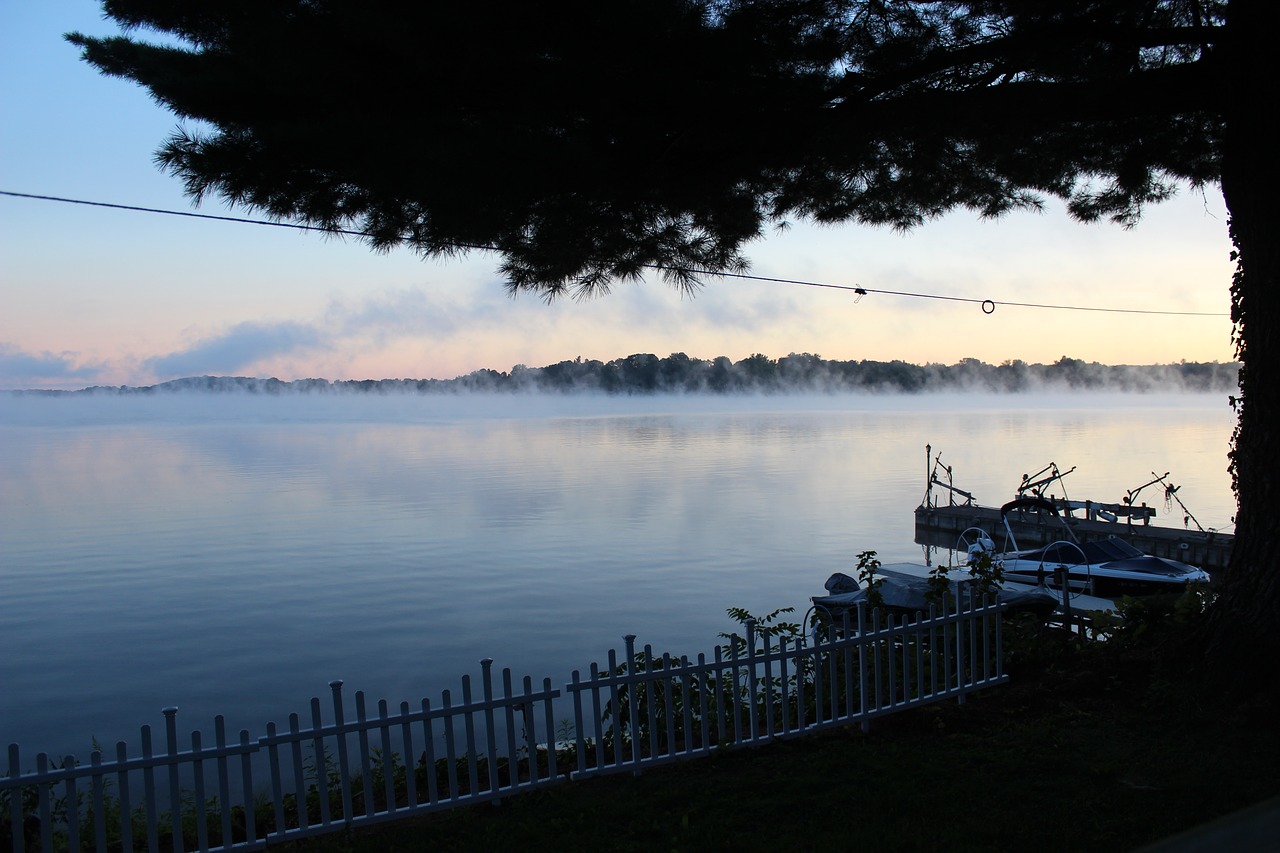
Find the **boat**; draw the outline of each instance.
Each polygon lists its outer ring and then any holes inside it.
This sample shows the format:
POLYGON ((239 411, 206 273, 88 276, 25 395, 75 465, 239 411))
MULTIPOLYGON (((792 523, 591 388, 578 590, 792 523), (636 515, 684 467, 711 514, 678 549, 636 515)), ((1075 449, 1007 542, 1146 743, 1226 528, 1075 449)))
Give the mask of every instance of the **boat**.
POLYGON ((1067 590, 1101 598, 1116 599, 1123 597, 1182 592, 1189 583, 1208 583, 1211 576, 1202 569, 1182 562, 1145 553, 1122 539, 1112 538, 1081 542, 1061 516, 1055 503, 1040 497, 1020 497, 1000 507, 1000 518, 1007 536, 1005 550, 996 551, 989 536, 980 530, 971 543, 961 535, 970 562, 987 557, 1001 570, 1004 581, 1067 590), (1022 518, 1032 513, 1061 526, 1064 536, 1037 548, 1019 550, 1010 520, 1015 513, 1022 518))
MULTIPOLYGON (((935 568, 911 563, 892 563, 876 567, 875 576, 883 610, 897 617, 913 618, 930 611, 936 588, 930 578, 935 568)), ((869 592, 866 584, 846 574, 837 572, 824 583, 829 595, 810 597, 813 608, 837 623, 845 612, 854 613, 859 604, 868 604, 869 592)), ((1027 611, 1045 618, 1059 606, 1058 596, 1042 587, 1013 583, 999 585, 1000 598, 1010 612, 1027 611)), ((953 602, 957 597, 967 605, 974 588, 967 583, 972 578, 962 570, 953 569, 946 574, 948 596, 953 602)))

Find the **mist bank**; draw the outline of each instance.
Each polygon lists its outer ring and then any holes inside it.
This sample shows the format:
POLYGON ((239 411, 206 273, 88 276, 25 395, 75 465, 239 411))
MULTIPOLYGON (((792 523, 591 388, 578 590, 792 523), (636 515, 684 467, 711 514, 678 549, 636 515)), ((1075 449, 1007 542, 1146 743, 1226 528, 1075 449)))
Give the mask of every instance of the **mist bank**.
POLYGON ((1064 356, 1051 364, 1030 364, 1016 359, 992 366, 977 359, 963 359, 955 364, 914 364, 903 361, 827 360, 815 354, 790 354, 777 360, 758 353, 736 362, 722 356, 707 361, 676 352, 662 359, 652 354, 635 354, 606 362, 579 358, 533 369, 519 363, 506 372, 484 369, 451 379, 330 380, 315 378, 286 381, 273 378, 209 376, 188 377, 146 386, 93 386, 78 390, 29 390, 8 392, 15 395, 146 395, 182 392, 242 392, 268 395, 354 393, 601 393, 609 395, 704 394, 914 393, 969 391, 995 393, 1061 391, 1178 392, 1234 392, 1237 388, 1238 363, 1195 362, 1149 365, 1105 365, 1064 356))

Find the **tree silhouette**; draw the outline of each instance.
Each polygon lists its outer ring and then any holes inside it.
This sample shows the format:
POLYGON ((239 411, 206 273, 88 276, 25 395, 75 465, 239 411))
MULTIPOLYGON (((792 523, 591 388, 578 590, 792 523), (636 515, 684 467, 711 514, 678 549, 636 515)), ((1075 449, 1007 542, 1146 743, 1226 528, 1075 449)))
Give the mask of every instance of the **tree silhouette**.
MULTIPOLYGON (((1263 0, 622 0, 512 4, 390 3, 385 0, 106 0, 105 11, 132 33, 120 38, 69 37, 101 71, 134 79, 180 116, 209 129, 175 134, 156 155, 197 200, 212 195, 277 217, 364 232, 378 249, 405 243, 428 255, 494 248, 511 291, 588 295, 653 270, 680 287, 695 287, 701 274, 744 269, 743 247, 771 224, 793 218, 912 227, 955 207, 993 216, 1060 198, 1078 218, 1134 224, 1145 205, 1168 198, 1178 185, 1221 183, 1239 264, 1231 287, 1236 345, 1244 367, 1232 462, 1239 503, 1236 548, 1223 590, 1216 641, 1225 649, 1280 652, 1280 574, 1269 570, 1276 548, 1280 442, 1270 439, 1280 397, 1274 145, 1270 50, 1280 27, 1280 4, 1263 0), (149 28, 170 38, 153 44, 141 37, 149 28)), ((717 359, 707 374, 711 387, 730 386, 733 376, 717 359)))

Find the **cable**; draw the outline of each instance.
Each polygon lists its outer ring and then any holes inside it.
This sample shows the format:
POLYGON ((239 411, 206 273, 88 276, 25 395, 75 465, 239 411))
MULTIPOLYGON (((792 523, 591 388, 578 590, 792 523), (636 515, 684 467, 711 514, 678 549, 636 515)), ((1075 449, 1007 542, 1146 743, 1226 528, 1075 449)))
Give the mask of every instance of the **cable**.
MULTIPOLYGON (((371 236, 368 232, 337 228, 331 228, 295 223, 221 215, 206 214, 200 213, 85 200, 0 190, 0 196, 5 196, 123 210, 228 222, 260 225, 347 236, 364 237, 371 236)), ((499 251, 497 247, 485 245, 455 242, 448 244, 458 248, 491 251, 499 251)))
MULTIPOLYGON (((1174 316, 1229 317, 1228 313, 1167 311, 1150 309, 1128 309, 1005 301, 877 289, 858 286, 738 273, 682 268, 677 270, 659 265, 644 265, 657 271, 670 270, 696 275, 850 291, 857 294, 857 301, 869 293, 902 297, 979 304, 985 314, 993 313, 997 305, 1013 307, 1110 313, 1174 316)), ((39 200, 123 210, 247 224, 251 224, 368 238, 367 232, 294 223, 162 209, 0 190, 0 196, 39 200)), ((457 248, 487 251, 501 251, 494 246, 453 243, 457 248)))
POLYGON ((124 210, 194 218, 278 227, 309 231, 318 231, 353 236, 368 236, 363 232, 339 229, 330 229, 302 224, 198 213, 187 211, 181 211, 93 201, 24 193, 0 190, 0 195, 13 197, 124 210))
POLYGON ((875 289, 856 286, 744 274, 691 270, 696 274, 713 275, 723 277, 733 277, 760 281, 853 291, 860 296, 871 293, 912 298, 921 298, 979 304, 983 306, 984 313, 992 314, 995 305, 1030 308, 1136 314, 1150 314, 1174 316, 1228 317, 1227 313, 1203 312, 1182 312, 1145 309, 1128 309, 1031 303, 939 295, 875 289), (993 306, 990 310, 985 306, 993 306))

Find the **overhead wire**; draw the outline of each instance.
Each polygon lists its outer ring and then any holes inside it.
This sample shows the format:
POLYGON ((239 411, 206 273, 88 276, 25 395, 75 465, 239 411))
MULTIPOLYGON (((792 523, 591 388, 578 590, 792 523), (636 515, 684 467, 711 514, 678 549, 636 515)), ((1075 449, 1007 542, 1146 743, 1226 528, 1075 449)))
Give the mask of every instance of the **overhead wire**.
POLYGON ((852 291, 860 295, 875 294, 980 304, 985 313, 991 314, 996 304, 1000 306, 1132 314, 1151 314, 1173 316, 1227 317, 1228 313, 1208 312, 1186 312, 1151 309, 1132 309, 1038 303, 985 299, 878 289, 854 285, 846 285, 793 279, 726 272, 706 273, 723 277, 734 277, 762 281, 852 291))
MULTIPOLYGON (((1118 308, 998 300, 871 288, 862 286, 742 273, 684 268, 678 270, 660 265, 645 265, 657 271, 676 271, 687 274, 848 291, 857 294, 856 302, 869 294, 978 304, 985 314, 992 314, 997 306, 1108 313, 1198 317, 1230 317, 1226 312, 1205 312, 1118 308)), ((121 210, 245 224, 251 224, 354 237, 369 237, 368 232, 244 217, 210 214, 62 197, 0 190, 2 196, 121 210)), ((456 248, 500 252, 497 247, 489 245, 453 243, 456 248)))

